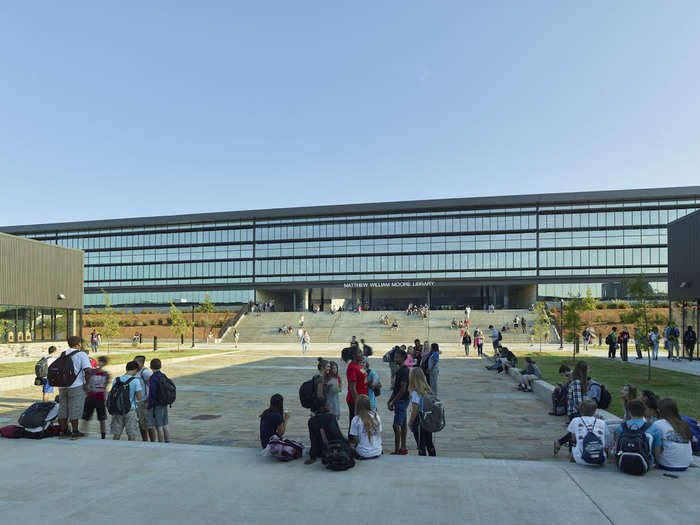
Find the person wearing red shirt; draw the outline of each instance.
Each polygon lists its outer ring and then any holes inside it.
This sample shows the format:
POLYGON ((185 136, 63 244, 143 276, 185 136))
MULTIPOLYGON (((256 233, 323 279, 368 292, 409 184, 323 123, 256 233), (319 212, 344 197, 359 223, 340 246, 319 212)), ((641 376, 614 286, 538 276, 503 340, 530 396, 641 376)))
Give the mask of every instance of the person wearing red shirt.
POLYGON ((354 346, 352 354, 352 362, 347 366, 346 375, 348 386, 348 392, 346 398, 349 410, 349 424, 351 424, 355 414, 355 403, 360 395, 368 395, 367 378, 367 374, 362 365, 363 359, 363 354, 362 349, 358 346, 354 346))

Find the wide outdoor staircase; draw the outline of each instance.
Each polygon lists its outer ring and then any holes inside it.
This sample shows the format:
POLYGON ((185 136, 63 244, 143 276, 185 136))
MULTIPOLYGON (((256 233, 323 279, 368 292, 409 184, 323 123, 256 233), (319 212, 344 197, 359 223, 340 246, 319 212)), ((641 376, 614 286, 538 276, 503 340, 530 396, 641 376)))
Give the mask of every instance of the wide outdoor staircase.
MULTIPOLYGON (((404 311, 382 311, 378 310, 358 313, 343 311, 333 315, 327 312, 311 313, 304 313, 304 327, 309 333, 312 343, 328 343, 347 344, 353 335, 359 339, 364 338, 368 344, 408 344, 416 338, 444 343, 457 343, 459 330, 451 328, 451 319, 464 320, 464 312, 455 310, 435 310, 430 312, 428 319, 423 319, 418 315, 407 316, 404 311), (398 330, 382 324, 379 318, 387 313, 390 320, 397 319, 399 326, 398 330)), ((298 343, 297 334, 299 313, 289 312, 269 312, 267 313, 248 313, 237 325, 241 343, 298 343), (281 335, 278 328, 290 324, 293 328, 292 335, 281 335)), ((516 314, 520 317, 525 317, 530 326, 535 316, 526 310, 498 310, 493 313, 482 311, 471 311, 470 333, 476 328, 481 328, 487 336, 488 343, 487 327, 492 324, 500 330, 507 322, 511 325, 516 314)), ((513 342, 527 342, 529 337, 518 328, 503 332, 503 345, 513 342)), ((232 331, 229 331, 222 341, 227 342, 232 341, 232 331)))

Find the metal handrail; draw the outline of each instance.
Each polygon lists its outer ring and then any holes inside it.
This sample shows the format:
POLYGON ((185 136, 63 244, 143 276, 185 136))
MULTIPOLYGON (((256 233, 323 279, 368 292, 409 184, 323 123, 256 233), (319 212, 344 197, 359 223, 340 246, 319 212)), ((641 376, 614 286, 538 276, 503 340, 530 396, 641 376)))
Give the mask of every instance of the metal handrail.
POLYGON ((226 334, 228 330, 236 326, 241 319, 247 314, 249 310, 249 304, 244 304, 235 315, 227 320, 219 331, 218 338, 219 340, 223 339, 226 334))

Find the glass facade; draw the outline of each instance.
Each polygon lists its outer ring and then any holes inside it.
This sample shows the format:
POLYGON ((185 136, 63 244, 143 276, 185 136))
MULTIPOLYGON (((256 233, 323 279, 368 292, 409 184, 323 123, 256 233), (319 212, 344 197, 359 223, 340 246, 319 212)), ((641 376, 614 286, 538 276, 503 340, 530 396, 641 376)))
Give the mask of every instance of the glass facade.
POLYGON ((23 343, 46 341, 65 341, 68 336, 79 335, 80 318, 81 314, 80 310, 72 309, 56 309, 35 307, 0 305, 0 320, 6 329, 0 331, 0 343, 23 343))
POLYGON ((279 219, 260 217, 250 220, 182 223, 174 219, 155 226, 105 227, 78 231, 68 230, 19 233, 35 239, 85 251, 85 306, 101 304, 100 289, 108 290, 115 304, 166 304, 176 297, 198 302, 207 291, 215 302, 225 305, 253 300, 257 286, 297 287, 336 286, 353 281, 418 279, 438 282, 488 283, 494 280, 541 284, 540 295, 547 295, 549 283, 591 283, 599 288, 601 282, 643 273, 652 280, 665 281, 667 270, 667 223, 700 208, 700 195, 690 198, 655 199, 619 202, 602 201, 571 205, 537 205, 486 209, 474 207, 430 212, 309 216, 279 219))

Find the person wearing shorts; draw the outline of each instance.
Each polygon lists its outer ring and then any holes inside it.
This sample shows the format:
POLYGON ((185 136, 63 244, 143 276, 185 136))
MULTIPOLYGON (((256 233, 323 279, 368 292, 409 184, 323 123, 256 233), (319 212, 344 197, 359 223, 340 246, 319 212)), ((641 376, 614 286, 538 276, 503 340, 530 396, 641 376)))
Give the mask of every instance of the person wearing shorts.
POLYGON ((390 454, 395 455, 407 455, 408 453, 406 446, 407 422, 407 409, 409 402, 408 384, 409 382, 409 368, 404 364, 407 354, 402 348, 397 348, 394 353, 395 362, 401 366, 397 370, 391 398, 388 402, 388 409, 394 411, 393 427, 395 440, 395 450, 390 454))
POLYGON ((153 373, 148 367, 145 367, 145 356, 142 355, 134 357, 134 361, 139 365, 139 370, 136 378, 140 381, 142 389, 142 402, 137 402, 137 418, 140 431, 143 441, 150 441, 155 442, 156 438, 155 429, 148 423, 147 410, 147 402, 149 394, 149 387, 150 379, 153 373))
POLYGON ((59 387, 59 410, 58 417, 60 428, 59 438, 65 438, 69 437, 74 440, 79 439, 85 436, 78 428, 78 421, 83 413, 86 395, 86 379, 89 379, 92 369, 87 354, 81 351, 82 342, 79 336, 70 336, 68 340, 69 350, 63 353, 70 356, 76 377, 70 387, 59 387), (72 433, 68 428, 69 419, 72 427, 72 433))
POLYGON ((83 420, 87 422, 91 420, 93 412, 96 412, 100 427, 101 439, 106 439, 106 422, 107 416, 105 402, 107 385, 109 384, 110 376, 104 369, 108 362, 107 357, 101 356, 97 360, 98 364, 98 368, 94 369, 88 382, 88 389, 86 397, 83 415, 83 420))
POLYGON ((123 415, 113 414, 110 428, 113 436, 113 440, 120 440, 121 434, 125 431, 129 441, 137 440, 139 435, 139 427, 136 412, 137 401, 143 399, 141 382, 135 378, 139 370, 139 366, 135 361, 131 361, 126 364, 126 373, 115 380, 112 384, 113 389, 118 380, 124 383, 130 380, 129 385, 129 395, 131 403, 129 411, 123 415))
POLYGON ((167 426, 168 424, 168 405, 157 405, 157 401, 158 390, 161 382, 165 377, 161 370, 161 360, 156 358, 151 360, 150 367, 153 372, 149 382, 149 394, 147 408, 148 428, 155 428, 158 442, 170 442, 169 434, 167 426))

